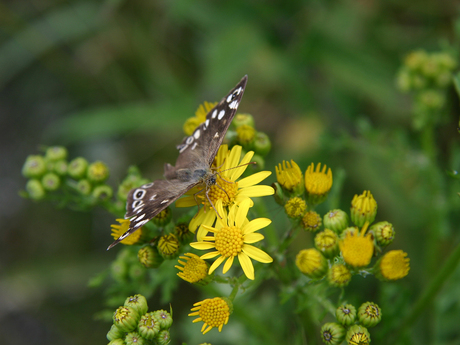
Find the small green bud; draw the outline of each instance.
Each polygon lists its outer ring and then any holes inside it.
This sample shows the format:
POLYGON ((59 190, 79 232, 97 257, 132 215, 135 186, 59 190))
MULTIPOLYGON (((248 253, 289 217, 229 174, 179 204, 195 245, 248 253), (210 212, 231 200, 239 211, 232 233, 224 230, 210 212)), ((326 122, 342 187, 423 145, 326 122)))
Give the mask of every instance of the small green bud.
POLYGON ((125 335, 126 334, 116 327, 118 326, 112 325, 108 333, 107 334, 107 339, 110 341, 117 339, 123 338, 125 335))
POLYGON ((349 304, 348 304, 340 306, 336 310, 336 315, 337 321, 339 321, 342 325, 349 326, 353 324, 354 324, 356 317, 357 314, 356 309, 353 305, 349 304))
POLYGON ((255 167, 254 168, 258 170, 263 170, 265 167, 265 161, 263 157, 257 154, 254 154, 251 161, 256 163, 255 167))
POLYGON ((145 268, 141 266, 137 261, 129 266, 129 272, 128 270, 129 277, 133 280, 139 280, 144 278, 146 274, 146 272, 145 268))
POLYGON ((57 174, 61 176, 63 176, 67 174, 67 170, 68 166, 66 161, 64 160, 61 160, 54 162, 53 169, 53 171, 57 174))
POLYGON ((123 339, 119 338, 112 340, 107 344, 110 345, 126 345, 123 339))
POLYGON ((158 345, 167 345, 170 343, 171 339, 170 334, 168 330, 161 330, 157 335, 155 339, 158 345))
POLYGON ((147 312, 148 308, 147 302, 145 297, 144 296, 140 294, 136 294, 127 298, 124 303, 124 306, 127 306, 131 307, 137 311, 139 315, 143 315, 147 312))
POLYGON ((181 243, 186 244, 190 243, 193 239, 194 238, 194 234, 189 230, 189 227, 187 223, 186 223, 180 222, 182 223, 177 223, 174 229, 174 233, 181 243))
POLYGON ((343 264, 342 264, 337 263, 332 265, 328 272, 328 281, 332 286, 337 287, 342 287, 347 286, 351 279, 351 273, 347 266, 343 264))
POLYGON ((53 161, 65 160, 67 157, 67 150, 65 147, 59 146, 53 146, 55 147, 50 147, 46 150, 46 154, 45 155, 46 159, 53 161))
POLYGON ((374 326, 378 324, 381 320, 381 316, 382 316, 381 310, 378 305, 372 302, 366 302, 361 305, 358 310, 358 319, 360 323, 364 326, 369 328, 374 326))
POLYGON ((319 233, 315 237, 315 247, 327 258, 331 258, 337 255, 339 251, 339 239, 337 234, 333 231, 329 229, 325 229, 325 230, 319 233))
POLYGON ((371 341, 370 335, 368 331, 364 326, 360 325, 352 325, 348 330, 345 337, 347 344, 352 344, 369 345, 371 341))
POLYGON ((136 310, 131 307, 122 306, 115 311, 113 315, 113 321, 114 325, 120 329, 120 331, 126 332, 130 332, 134 330, 137 326, 138 322, 140 318, 136 310))
POLYGON ((256 135, 256 131, 252 126, 246 125, 242 125, 238 127, 237 127, 236 131, 237 135, 237 142, 246 150, 252 150, 256 135))
POLYGON ((149 245, 147 245, 139 249, 138 253, 138 257, 139 261, 144 267, 149 268, 157 268, 161 265, 164 260, 163 257, 159 254, 157 249, 156 248, 149 245))
POLYGON ((92 190, 92 186, 90 182, 86 179, 81 179, 83 180, 78 181, 76 188, 82 195, 88 195, 90 194, 92 190))
POLYGON ((111 198, 113 194, 113 192, 112 188, 108 185, 101 185, 95 187, 92 193, 92 196, 96 199, 97 199, 101 201, 107 200, 111 198))
POLYGON ((171 220, 172 218, 172 212, 169 206, 159 213, 153 218, 152 217, 152 222, 156 225, 160 227, 167 225, 171 220))
POLYGON ((45 197, 45 190, 42 185, 40 181, 35 179, 32 179, 28 181, 26 185, 26 189, 30 198, 35 200, 39 200, 45 197))
POLYGON ((117 258, 116 260, 112 262, 111 267, 111 274, 114 279, 120 282, 122 282, 126 280, 128 276, 128 269, 129 269, 128 265, 124 260, 120 259, 117 258))
POLYGON ((162 330, 163 329, 168 329, 172 326, 173 320, 169 312, 168 312, 164 310, 158 310, 153 313, 159 322, 162 330))
POLYGON ((46 164, 45 160, 42 156, 38 155, 31 155, 27 157, 27 158, 22 169, 22 173, 24 177, 31 178, 39 177, 46 173, 46 164))
POLYGON ((323 218, 324 227, 334 231, 338 234, 340 234, 344 229, 348 227, 348 225, 349 219, 347 213, 339 209, 335 209, 326 213, 323 218))
POLYGON ((355 226, 351 226, 353 227, 348 227, 343 230, 340 236, 340 239, 345 239, 348 233, 350 233, 350 235, 357 235, 355 234, 359 233, 359 229, 355 226))
POLYGON ((376 239, 378 244, 382 246, 386 246, 393 242, 393 241, 395 237, 395 232, 392 224, 386 221, 382 221, 374 224, 369 228, 369 231, 373 233, 376 239))
POLYGON ((315 232, 319 230, 322 224, 322 220, 320 216, 317 212, 313 211, 307 211, 302 218, 301 224, 304 229, 308 231, 315 232))
POLYGON ((58 189, 60 185, 60 180, 59 176, 54 173, 48 173, 43 176, 41 181, 44 188, 49 191, 54 191, 58 189))
POLYGON ((338 345, 343 341, 345 334, 345 329, 341 324, 337 323, 327 323, 322 326, 321 331, 321 337, 324 343, 328 345, 338 345))
POLYGON ((138 324, 138 328, 139 332, 143 338, 150 340, 153 340, 160 331, 160 326, 161 328, 159 321, 155 316, 153 312, 149 312, 149 313, 144 314, 141 318, 138 324))
POLYGON ((109 170, 106 164, 100 161, 95 161, 97 162, 91 163, 88 167, 87 176, 88 178, 91 182, 100 183, 105 181, 109 176, 109 170))
POLYGON ((377 204, 372 194, 368 191, 364 191, 361 195, 355 195, 351 203, 351 220, 356 226, 361 227, 367 222, 370 224, 374 221, 377 211, 377 204))
POLYGON ((270 152, 271 148, 271 142, 267 134, 266 134, 262 132, 257 132, 256 137, 254 143, 254 149, 255 153, 263 157, 267 155, 270 152))
POLYGON ((78 180, 84 177, 85 177, 87 170, 88 166, 88 162, 85 158, 81 157, 77 157, 70 162, 68 166, 68 174, 73 178, 78 180))
POLYGON ((253 127, 254 127, 255 124, 253 116, 249 114, 237 114, 234 118, 232 122, 235 128, 238 128, 239 126, 246 125, 253 127))
POLYGON ((139 333, 135 332, 131 332, 126 335, 125 342, 126 345, 147 345, 151 343, 146 339, 143 338, 139 333))

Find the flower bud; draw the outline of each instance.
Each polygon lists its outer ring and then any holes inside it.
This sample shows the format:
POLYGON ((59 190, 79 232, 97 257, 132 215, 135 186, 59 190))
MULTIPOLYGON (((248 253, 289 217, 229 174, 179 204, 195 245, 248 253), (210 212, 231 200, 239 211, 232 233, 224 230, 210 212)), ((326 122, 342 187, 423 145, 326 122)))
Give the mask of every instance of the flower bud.
POLYGON ((138 253, 138 257, 139 261, 144 267, 149 268, 157 268, 161 265, 164 260, 162 256, 159 254, 157 249, 149 245, 147 245, 139 249, 138 253))
POLYGON ((95 161, 97 162, 91 163, 88 167, 87 176, 89 180, 89 181, 93 182, 98 183, 104 182, 109 176, 109 170, 106 164, 100 161, 95 161))
POLYGON ((123 339, 119 338, 112 340, 107 344, 110 345, 126 345, 126 344, 123 339))
POLYGON ((107 200, 111 198, 113 194, 113 192, 112 188, 108 185, 98 185, 100 186, 96 186, 92 192, 92 196, 96 199, 100 201, 104 201, 107 200))
POLYGON ((343 341, 345 334, 345 329, 341 324, 337 323, 327 323, 322 326, 321 331, 321 337, 324 343, 328 345, 339 345, 343 341))
POLYGON ((177 275, 184 280, 190 283, 201 285, 206 285, 213 280, 214 275, 209 275, 209 264, 205 260, 201 259, 198 255, 191 253, 187 253, 180 257, 178 261, 182 266, 176 265, 175 267, 181 271, 177 275), (181 259, 185 261, 181 261, 181 259))
POLYGON ((271 185, 275 192, 274 195, 275 202, 280 205, 283 206, 285 205, 287 198, 283 190, 278 182, 275 182, 271 185))
POLYGON ((24 177, 30 178, 34 178, 42 176, 46 171, 46 164, 45 160, 42 156, 38 155, 31 155, 27 157, 27 158, 22 169, 22 173, 24 177))
POLYGON ((242 125, 236 128, 237 138, 237 142, 246 150, 252 150, 256 135, 256 131, 252 126, 246 125, 242 125))
POLYGON ((347 213, 339 209, 335 209, 326 213, 323 218, 324 227, 331 230, 335 231, 339 235, 344 229, 348 227, 348 223, 349 219, 347 213))
POLYGON ((57 174, 61 176, 63 176, 67 174, 67 170, 68 166, 67 162, 64 160, 61 160, 54 162, 53 169, 53 171, 57 174))
POLYGON ((305 201, 302 198, 296 197, 289 199, 284 206, 287 216, 294 219, 302 217, 305 214, 307 206, 305 201))
POLYGON ((189 227, 187 223, 177 223, 174 229, 174 233, 181 243, 186 244, 190 243, 193 239, 194 238, 194 234, 189 230, 189 227))
POLYGON ((153 340, 159 332, 160 330, 160 325, 159 321, 155 316, 153 312, 149 312, 149 313, 144 314, 141 318, 138 324, 138 326, 139 334, 144 338, 148 340, 153 340))
POLYGON ((58 189, 60 185, 60 180, 59 176, 54 173, 48 173, 43 176, 41 181, 44 188, 45 189, 49 191, 54 191, 58 189))
POLYGON ((156 339, 156 343, 159 345, 168 345, 171 341, 170 332, 167 330, 161 330, 157 335, 155 339, 156 339))
POLYGON ((36 179, 32 179, 27 182, 26 187, 26 188, 28 195, 31 199, 38 200, 42 199, 45 197, 45 193, 46 193, 44 188, 40 181, 36 179))
POLYGON ((107 339, 110 341, 117 339, 119 339, 124 338, 125 334, 125 333, 121 331, 118 327, 112 324, 112 325, 108 333, 107 334, 107 339))
POLYGON ((321 253, 317 249, 311 248, 302 250, 297 254, 296 259, 296 265, 301 272, 307 276, 313 279, 317 279, 321 278, 326 274, 328 267, 327 261, 321 253))
POLYGON ((255 166, 253 164, 253 168, 259 170, 263 170, 265 167, 265 160, 261 155, 255 154, 254 155, 251 160, 251 161, 256 163, 255 166))
POLYGON ((125 338, 125 344, 128 345, 150 345, 150 342, 146 339, 142 337, 139 333, 135 332, 131 332, 127 334, 125 338))
POLYGON ((401 250, 393 250, 388 252, 380 258, 374 266, 373 271, 376 277, 380 280, 384 281, 397 280, 402 278, 406 276, 409 272, 410 268, 409 264, 410 260, 405 252, 401 250))
POLYGON ((134 330, 137 326, 139 318, 139 314, 132 307, 122 306, 117 309, 113 315, 113 319, 114 325, 124 332, 130 332, 134 330))
POLYGON ((343 264, 339 264, 337 263, 333 265, 332 265, 328 272, 328 280, 330 284, 331 285, 335 287, 342 287, 347 286, 351 279, 351 273, 347 266, 343 264))
POLYGON ((336 310, 336 315, 337 321, 341 323, 342 325, 349 326, 353 324, 354 324, 356 317, 357 314, 356 309, 353 305, 349 304, 348 304, 340 306, 336 310))
POLYGON ((122 282, 126 280, 128 276, 128 269, 129 269, 128 265, 124 260, 120 259, 117 258, 116 260, 112 262, 110 269, 112 277, 117 281, 122 282))
POLYGON ((276 166, 275 167, 276 172, 277 182, 282 188, 285 191, 292 196, 302 195, 304 186, 303 181, 303 176, 299 166, 295 161, 291 160, 291 162, 284 161, 276 166))
POLYGON ((332 186, 333 180, 332 172, 330 168, 328 169, 325 164, 321 170, 321 163, 318 163, 315 169, 314 163, 310 163, 312 164, 307 168, 304 178, 305 182, 305 187, 307 194, 307 199, 310 205, 317 205, 325 201, 330 190, 332 186))
POLYGON ((331 258, 337 255, 339 251, 339 239, 337 235, 333 230, 326 229, 315 236, 315 247, 327 258, 331 258))
POLYGON ((167 207, 159 213, 153 218, 152 217, 152 222, 156 225, 160 227, 167 225, 171 220, 172 218, 172 213, 170 207, 167 207))
POLYGON ((382 221, 374 224, 370 227, 369 231, 373 233, 376 239, 378 244, 382 246, 386 246, 393 242, 393 241, 395 237, 395 232, 392 224, 386 221, 382 221))
POLYGON ((232 122, 235 128, 238 128, 239 126, 246 125, 253 127, 254 127, 255 124, 253 116, 249 114, 237 114, 234 118, 232 122))
POLYGON ((157 248, 161 256, 166 259, 172 259, 176 257, 178 255, 179 251, 179 242, 175 235, 173 234, 168 234, 170 235, 165 235, 160 237, 157 248))
POLYGON ((67 150, 65 147, 59 146, 55 146, 53 147, 49 147, 46 151, 46 152, 45 156, 47 160, 55 161, 64 160, 67 158, 67 150))
POLYGON ((303 228, 308 231, 315 232, 321 227, 322 221, 320 216, 317 212, 313 211, 310 211, 305 213, 306 214, 302 217, 302 221, 301 223, 303 228))
POLYGON ((78 181, 76 188, 82 195, 88 195, 90 194, 92 190, 92 186, 90 182, 86 179, 81 179, 83 180, 78 181))
POLYGON ((141 266, 138 262, 134 262, 129 265, 128 274, 130 279, 139 281, 140 280, 145 278, 146 272, 145 268, 141 266))
POLYGON ((377 204, 375 200, 370 191, 365 191, 360 195, 355 195, 352 201, 351 205, 351 219, 353 223, 359 227, 362 227, 367 221, 370 225, 374 221, 377 211, 377 204))
POLYGON ((358 325, 352 325, 348 330, 346 334, 345 339, 346 340, 348 344, 352 344, 369 345, 371 341, 370 335, 368 331, 364 326, 358 325))
POLYGON ((68 175, 75 179, 79 180, 85 176, 87 171, 88 163, 86 159, 82 157, 77 157, 70 162, 68 166, 68 175))
POLYGON ((364 326, 368 328, 373 327, 379 323, 381 319, 382 313, 381 315, 381 310, 378 305, 372 302, 366 302, 361 305, 358 310, 358 319, 360 323, 364 326))
POLYGON ((253 146, 254 146, 254 151, 259 155, 263 157, 264 157, 270 152, 271 148, 271 142, 268 135, 262 132, 257 132, 253 146))
POLYGON ((140 294, 136 294, 136 295, 128 297, 124 302, 124 306, 130 307, 137 311, 138 315, 143 315, 147 312, 148 308, 147 302, 144 296, 140 294))
POLYGON ((158 310, 154 312, 154 314, 155 316, 160 323, 161 329, 168 329, 172 326, 173 320, 169 312, 168 312, 164 310, 158 310))

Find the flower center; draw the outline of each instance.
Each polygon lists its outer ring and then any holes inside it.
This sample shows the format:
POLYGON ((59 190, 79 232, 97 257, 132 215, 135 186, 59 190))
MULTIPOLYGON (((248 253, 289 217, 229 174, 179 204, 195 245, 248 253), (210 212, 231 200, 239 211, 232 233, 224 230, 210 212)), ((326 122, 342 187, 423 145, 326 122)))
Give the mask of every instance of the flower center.
POLYGON ((199 314, 204 323, 212 327, 219 327, 225 323, 229 315, 229 307, 227 303, 223 299, 216 297, 217 298, 205 300, 200 309, 199 314))
POLYGON ((238 190, 238 183, 234 182, 229 179, 223 179, 218 175, 216 175, 217 179, 216 180, 216 184, 211 186, 208 191, 208 195, 214 205, 220 198, 223 202, 223 207, 227 206, 233 203, 238 190))
POLYGON ((242 230, 240 228, 233 226, 229 227, 224 227, 219 231, 215 235, 215 247, 223 257, 232 257, 236 256, 242 251, 242 247, 244 243, 242 230))

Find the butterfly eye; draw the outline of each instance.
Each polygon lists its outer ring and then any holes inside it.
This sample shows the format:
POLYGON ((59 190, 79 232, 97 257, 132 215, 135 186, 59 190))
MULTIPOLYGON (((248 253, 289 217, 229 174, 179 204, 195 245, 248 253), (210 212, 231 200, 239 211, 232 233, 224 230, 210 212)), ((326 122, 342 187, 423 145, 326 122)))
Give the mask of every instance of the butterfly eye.
POLYGON ((145 190, 141 189, 137 189, 133 194, 133 198, 136 200, 142 199, 145 196, 146 192, 145 190))

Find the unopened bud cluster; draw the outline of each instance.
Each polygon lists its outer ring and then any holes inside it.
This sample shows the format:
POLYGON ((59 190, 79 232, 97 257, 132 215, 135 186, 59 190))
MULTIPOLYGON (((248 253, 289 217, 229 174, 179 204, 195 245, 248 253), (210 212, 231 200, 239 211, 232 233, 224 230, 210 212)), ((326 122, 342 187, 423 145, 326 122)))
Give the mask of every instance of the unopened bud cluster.
POLYGON ((147 302, 144 296, 137 294, 126 299, 124 305, 119 307, 113 314, 113 324, 107 335, 107 339, 111 342, 108 344, 151 344, 166 345, 171 342, 169 329, 171 328, 173 320, 171 314, 164 310, 160 310, 149 312, 147 302))

